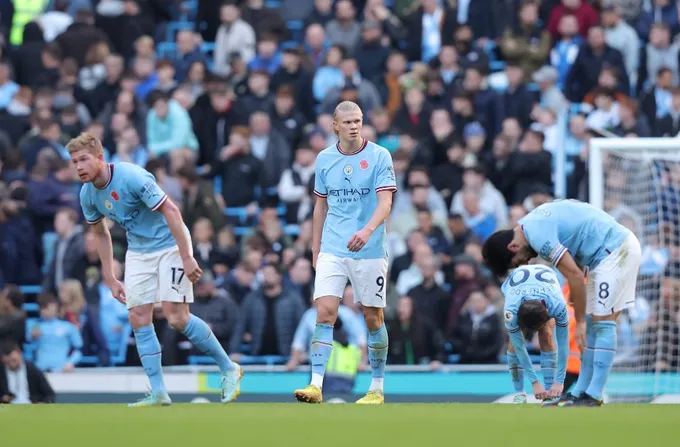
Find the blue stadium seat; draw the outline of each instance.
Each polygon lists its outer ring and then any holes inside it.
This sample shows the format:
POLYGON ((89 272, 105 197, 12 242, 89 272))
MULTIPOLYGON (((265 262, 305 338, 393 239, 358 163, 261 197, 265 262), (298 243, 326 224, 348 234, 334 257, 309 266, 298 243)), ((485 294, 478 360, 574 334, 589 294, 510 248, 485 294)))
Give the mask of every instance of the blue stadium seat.
POLYGON ((297 237, 300 233, 300 225, 294 224, 289 224, 284 226, 284 233, 287 235, 297 237))
POLYGON ((297 20, 292 21, 287 21, 287 28, 292 36, 292 40, 298 42, 302 42, 304 38, 303 34, 304 26, 304 22, 297 20))
POLYGON ((37 295, 41 293, 41 286, 37 285, 23 285, 25 286, 20 286, 19 288, 22 294, 27 295, 37 295))
POLYGON ((489 65, 491 72, 503 71, 505 67, 505 62, 503 61, 491 61, 489 65))
POLYGON ((156 48, 158 57, 161 59, 167 59, 171 60, 176 58, 177 52, 177 46, 175 42, 162 42, 157 44, 156 48))
POLYGON ((33 313, 39 313, 39 305, 36 303, 24 303, 22 307, 24 311, 28 314, 33 313))
POLYGON ((275 9, 279 9, 281 5, 279 0, 266 0, 265 2, 265 6, 268 8, 275 9))

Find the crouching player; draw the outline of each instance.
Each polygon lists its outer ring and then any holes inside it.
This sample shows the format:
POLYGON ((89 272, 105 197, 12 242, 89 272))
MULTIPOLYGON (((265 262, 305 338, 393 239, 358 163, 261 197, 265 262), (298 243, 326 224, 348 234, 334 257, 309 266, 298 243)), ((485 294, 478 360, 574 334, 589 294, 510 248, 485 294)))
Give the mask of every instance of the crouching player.
POLYGON ((573 200, 557 200, 539 206, 520 220, 514 229, 498 231, 488 238, 483 249, 483 256, 487 264, 496 275, 503 276, 512 268, 528 264, 529 260, 538 256, 551 263, 564 275, 569 285, 576 320, 574 336, 582 352, 581 372, 571 395, 565 397, 559 406, 599 406, 603 403, 604 388, 612 367, 617 345, 617 333, 616 320, 621 310, 634 305, 636 293, 636 283, 641 257, 641 248, 636 236, 605 212, 589 204, 573 200), (588 272, 586 289, 584 271, 588 272))
POLYGON ((504 310, 505 324, 510 336, 510 343, 508 353, 508 365, 517 394, 513 403, 526 403, 526 396, 524 392, 524 371, 528 374, 535 398, 547 400, 557 398, 562 394, 566 372, 569 349, 569 321, 568 312, 556 274, 548 267, 540 265, 528 265, 513 270, 501 287, 505 300, 504 310), (527 330, 538 332, 541 348, 541 365, 544 381, 544 385, 539 381, 527 351, 524 333, 527 330), (553 327, 557 336, 557 352, 555 352, 553 327))
POLYGON ((239 395, 242 368, 231 361, 208 325, 203 320, 189 313, 189 304, 193 302, 193 285, 200 277, 202 272, 193 256, 190 236, 178 208, 159 187, 152 175, 139 166, 128 163, 108 164, 104 161, 102 143, 86 132, 68 143, 67 147, 78 175, 84 183, 80 193, 80 202, 86 219, 97 236, 103 279, 116 299, 128 305, 129 316, 141 362, 151 384, 151 392, 131 407, 171 405, 163 380, 161 364, 161 348, 152 323, 153 307, 157 301, 161 301, 164 315, 171 326, 182 333, 199 349, 214 359, 221 371, 222 402, 229 402, 239 395), (125 286, 114 276, 112 242, 105 218, 112 220, 125 229, 128 243, 126 258, 125 286))

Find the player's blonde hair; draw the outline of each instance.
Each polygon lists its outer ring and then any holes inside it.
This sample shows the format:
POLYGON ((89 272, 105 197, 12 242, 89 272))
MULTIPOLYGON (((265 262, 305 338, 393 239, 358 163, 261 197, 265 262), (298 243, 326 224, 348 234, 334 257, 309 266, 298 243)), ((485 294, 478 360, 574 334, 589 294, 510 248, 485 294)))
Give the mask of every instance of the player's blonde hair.
POLYGON ((77 137, 73 139, 68 143, 66 147, 70 155, 71 154, 78 151, 85 150, 89 152, 94 155, 103 154, 103 147, 100 141, 90 133, 84 132, 77 137))
POLYGON ((358 104, 351 101, 344 101, 339 103, 334 110, 333 115, 333 120, 336 120, 337 112, 362 112, 358 104))

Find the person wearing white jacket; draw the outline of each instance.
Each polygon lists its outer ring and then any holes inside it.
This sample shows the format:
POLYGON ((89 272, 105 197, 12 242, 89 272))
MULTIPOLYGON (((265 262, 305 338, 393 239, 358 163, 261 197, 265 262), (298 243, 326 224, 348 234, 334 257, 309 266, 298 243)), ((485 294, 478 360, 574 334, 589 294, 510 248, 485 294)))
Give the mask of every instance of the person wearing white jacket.
POLYGON ((220 17, 222 24, 218 29, 215 41, 214 62, 214 72, 220 75, 226 76, 230 74, 231 68, 229 61, 232 54, 235 53, 239 54, 242 61, 247 65, 254 57, 256 53, 256 38, 254 30, 249 24, 240 18, 240 11, 234 1, 230 1, 221 6, 220 13, 220 17))

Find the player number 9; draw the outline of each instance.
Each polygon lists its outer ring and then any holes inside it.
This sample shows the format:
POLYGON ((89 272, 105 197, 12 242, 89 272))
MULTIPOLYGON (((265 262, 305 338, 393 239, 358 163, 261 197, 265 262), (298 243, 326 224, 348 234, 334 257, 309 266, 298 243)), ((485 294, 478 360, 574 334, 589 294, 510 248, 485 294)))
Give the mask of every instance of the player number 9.
POLYGON ((380 298, 382 298, 381 292, 382 294, 384 287, 384 282, 385 280, 383 276, 379 276, 376 280, 376 284, 379 288, 378 293, 374 294, 380 298))

